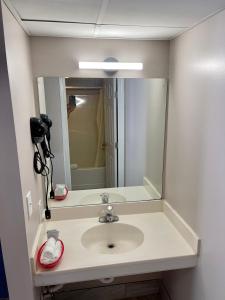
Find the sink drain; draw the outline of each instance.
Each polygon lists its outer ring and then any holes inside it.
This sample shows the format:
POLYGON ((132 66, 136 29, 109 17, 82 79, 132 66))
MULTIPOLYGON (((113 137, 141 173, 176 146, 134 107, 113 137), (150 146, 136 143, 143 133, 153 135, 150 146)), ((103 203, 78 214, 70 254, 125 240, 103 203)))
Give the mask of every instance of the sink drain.
POLYGON ((111 249, 115 248, 115 244, 111 243, 112 244, 108 244, 107 246, 110 250, 111 249))

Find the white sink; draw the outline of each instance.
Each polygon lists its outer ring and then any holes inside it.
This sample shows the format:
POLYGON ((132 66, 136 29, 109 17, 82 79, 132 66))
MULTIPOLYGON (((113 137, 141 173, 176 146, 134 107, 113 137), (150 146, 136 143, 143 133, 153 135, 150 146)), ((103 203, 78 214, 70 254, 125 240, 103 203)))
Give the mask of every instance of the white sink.
POLYGON ((135 226, 122 223, 108 223, 106 224, 98 225, 91 228, 84 233, 81 240, 84 247, 93 252, 103 254, 118 254, 128 252, 133 250, 142 244, 144 240, 144 235, 142 231, 135 226))
MULTIPOLYGON (((102 201, 101 196, 102 192, 100 193, 94 193, 86 196, 81 199, 81 205, 94 204, 98 204, 102 203, 102 201)), ((126 200, 126 198, 120 194, 116 193, 107 193, 109 196, 109 203, 125 202, 126 200)))

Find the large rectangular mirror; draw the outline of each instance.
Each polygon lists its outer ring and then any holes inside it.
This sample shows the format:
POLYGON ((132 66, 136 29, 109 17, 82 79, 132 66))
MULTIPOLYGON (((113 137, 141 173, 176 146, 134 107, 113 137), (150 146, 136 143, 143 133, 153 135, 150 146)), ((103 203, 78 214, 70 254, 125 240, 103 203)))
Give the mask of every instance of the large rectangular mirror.
POLYGON ((66 184, 71 192, 65 201, 50 200, 51 207, 97 204, 105 201, 114 202, 160 199, 162 192, 162 179, 164 155, 164 144, 167 92, 167 79, 139 79, 131 78, 127 79, 79 78, 39 77, 38 84, 40 113, 46 113, 53 122, 51 130, 51 149, 55 156, 53 160, 53 184, 66 184))

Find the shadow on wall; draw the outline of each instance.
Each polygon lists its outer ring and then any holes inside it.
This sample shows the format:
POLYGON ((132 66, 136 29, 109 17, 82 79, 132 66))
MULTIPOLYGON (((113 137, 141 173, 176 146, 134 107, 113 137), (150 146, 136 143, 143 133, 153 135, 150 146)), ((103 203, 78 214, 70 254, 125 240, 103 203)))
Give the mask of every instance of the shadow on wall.
POLYGON ((5 274, 3 259, 1 247, 1 243, 0 246, 0 298, 8 298, 8 292, 6 279, 5 274))

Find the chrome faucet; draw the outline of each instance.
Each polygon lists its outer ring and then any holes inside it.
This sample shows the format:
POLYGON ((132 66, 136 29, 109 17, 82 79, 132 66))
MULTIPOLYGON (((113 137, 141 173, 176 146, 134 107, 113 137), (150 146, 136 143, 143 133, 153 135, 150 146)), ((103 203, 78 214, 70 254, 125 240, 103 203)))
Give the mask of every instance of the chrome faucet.
POLYGON ((102 223, 110 223, 117 222, 119 221, 119 217, 114 214, 113 207, 112 205, 108 205, 104 211, 104 215, 100 217, 99 218, 99 222, 102 223))
POLYGON ((107 193, 104 193, 100 194, 101 199, 103 204, 108 204, 109 202, 109 194, 107 193))

